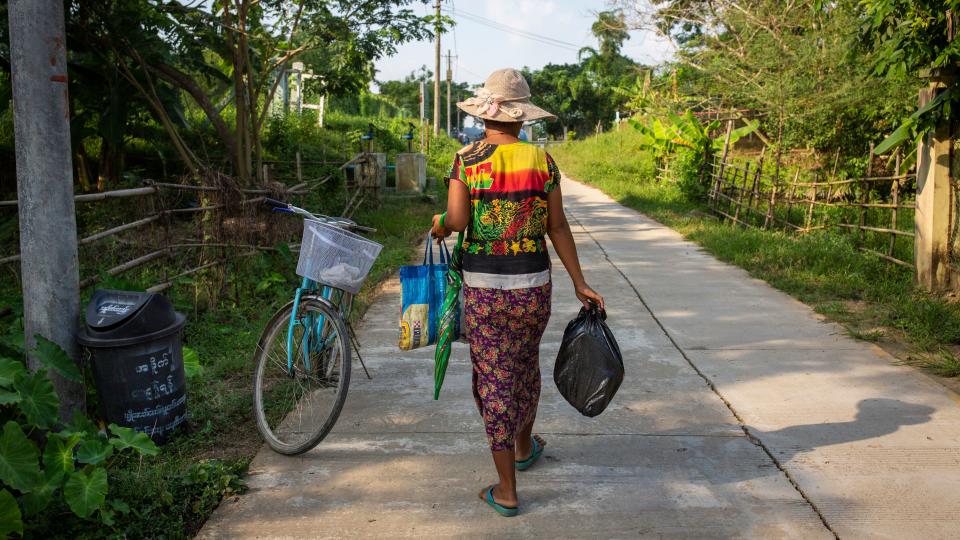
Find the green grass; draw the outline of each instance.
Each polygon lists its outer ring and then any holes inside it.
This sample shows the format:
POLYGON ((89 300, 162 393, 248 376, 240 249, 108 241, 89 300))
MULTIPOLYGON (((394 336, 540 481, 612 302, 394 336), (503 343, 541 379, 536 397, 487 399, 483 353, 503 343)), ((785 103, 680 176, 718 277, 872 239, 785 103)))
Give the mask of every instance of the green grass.
MULTIPOLYGON (((917 351, 933 356, 953 358, 950 348, 960 342, 960 306, 914 287, 912 271, 859 251, 852 235, 837 230, 819 231, 801 235, 736 227, 708 216, 709 210, 702 202, 688 200, 671 179, 656 181, 651 155, 637 149, 635 133, 627 128, 585 140, 552 147, 551 152, 562 169, 572 177, 597 187, 624 205, 642 212, 681 233, 721 260, 740 266, 755 276, 807 303, 824 316, 846 325, 852 335, 872 341, 900 341, 917 351)), ((940 373, 957 375, 949 366, 940 373)))

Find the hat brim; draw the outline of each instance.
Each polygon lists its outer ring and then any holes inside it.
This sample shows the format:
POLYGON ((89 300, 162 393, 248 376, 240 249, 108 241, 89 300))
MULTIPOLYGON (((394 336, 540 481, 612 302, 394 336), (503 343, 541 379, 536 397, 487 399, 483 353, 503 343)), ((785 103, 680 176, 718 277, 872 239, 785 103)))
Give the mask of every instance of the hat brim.
POLYGON ((471 105, 464 102, 457 102, 457 107, 468 114, 483 119, 504 122, 526 122, 544 119, 549 120, 555 120, 558 118, 553 114, 535 105, 531 102, 527 100, 521 101, 510 101, 509 105, 520 109, 523 114, 518 117, 514 117, 507 114, 500 108, 495 115, 490 115, 486 110, 483 114, 476 112, 480 105, 471 105))

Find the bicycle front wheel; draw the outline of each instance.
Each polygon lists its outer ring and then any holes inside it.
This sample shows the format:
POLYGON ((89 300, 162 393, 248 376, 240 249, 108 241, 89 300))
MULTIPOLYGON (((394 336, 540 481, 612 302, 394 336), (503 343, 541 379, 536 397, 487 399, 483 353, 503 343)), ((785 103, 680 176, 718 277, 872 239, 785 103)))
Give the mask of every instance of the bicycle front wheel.
POLYGON ((302 453, 316 446, 332 429, 341 411, 349 385, 351 361, 347 330, 338 310, 325 300, 314 297, 305 297, 300 300, 297 312, 293 313, 293 301, 280 309, 266 326, 255 353, 254 398, 254 412, 259 432, 272 449, 281 454, 294 455, 302 453))

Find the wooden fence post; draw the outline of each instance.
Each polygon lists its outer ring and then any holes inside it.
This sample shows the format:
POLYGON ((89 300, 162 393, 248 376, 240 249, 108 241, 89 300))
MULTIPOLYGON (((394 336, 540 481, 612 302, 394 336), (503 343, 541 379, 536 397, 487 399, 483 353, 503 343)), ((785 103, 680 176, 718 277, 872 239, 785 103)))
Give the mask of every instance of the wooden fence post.
POLYGON ((759 159, 757 165, 753 187, 753 192, 751 195, 751 203, 756 202, 756 207, 751 206, 752 212, 755 212, 758 216, 760 215, 762 184, 761 186, 765 152, 765 148, 761 150, 761 154, 759 159))
POLYGON ((789 231, 791 223, 790 218, 791 220, 792 209, 793 203, 796 198, 796 191, 797 189, 796 184, 799 179, 800 170, 798 169, 795 174, 792 182, 788 184, 789 190, 789 195, 787 195, 787 204, 784 225, 784 231, 789 231))
MULTIPOLYGON (((898 221, 899 191, 901 179, 899 178, 901 174, 901 162, 902 158, 900 150, 897 150, 895 158, 895 163, 894 180, 891 187, 892 193, 892 202, 893 204, 891 220, 891 229, 897 230, 898 221)), ((891 234, 888 249, 888 256, 893 257, 897 234, 891 234)))
POLYGON ((718 180, 717 171, 721 164, 715 160, 711 167, 710 177, 711 185, 708 197, 708 202, 711 209, 716 211, 717 192, 718 180))
MULTIPOLYGON (((759 165, 754 171, 752 177, 752 181, 746 206, 747 212, 745 219, 749 220, 750 216, 754 211, 754 202, 757 197, 756 196, 757 189, 759 178, 759 174, 761 169, 759 165)), ((746 188, 746 181, 745 186, 746 188)))
MULTIPOLYGON (((825 201, 826 203, 830 204, 833 198, 833 190, 835 175, 827 182, 827 193, 825 201)), ((827 223, 827 214, 825 211, 822 216, 821 222, 821 226, 826 227, 827 223)))
POLYGON ((778 185, 775 182, 772 187, 766 215, 764 221, 763 228, 766 229, 770 226, 771 222, 775 223, 775 211, 777 196, 778 185))
POLYGON ((736 206, 733 219, 735 223, 740 223, 740 218, 739 218, 743 200, 749 178, 750 163, 748 161, 743 168, 743 180, 742 187, 738 190, 738 194, 736 202, 736 206))
POLYGON ((817 200, 817 184, 815 176, 812 188, 812 196, 808 198, 808 207, 806 219, 804 227, 807 233, 810 229, 811 231, 814 208, 816 204, 817 200))
MULTIPOLYGON (((728 120, 726 130, 726 132, 723 149, 717 173, 717 184, 718 190, 722 190, 722 187, 726 164, 729 151, 729 141, 731 137, 733 122, 732 120, 728 120)), ((716 195, 717 195, 723 191, 718 191, 716 195)))
POLYGON ((862 187, 862 191, 860 199, 860 212, 857 230, 859 246, 862 247, 865 245, 865 230, 862 228, 866 226, 867 205, 869 201, 870 180, 872 176, 875 144, 871 142, 865 181, 861 181, 862 187))

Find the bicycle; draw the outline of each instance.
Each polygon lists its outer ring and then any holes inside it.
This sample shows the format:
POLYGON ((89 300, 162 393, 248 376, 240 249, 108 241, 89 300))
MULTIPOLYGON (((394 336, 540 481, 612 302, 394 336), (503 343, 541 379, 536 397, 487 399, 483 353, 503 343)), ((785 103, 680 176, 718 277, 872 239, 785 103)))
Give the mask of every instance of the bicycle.
MULTIPOLYGON (((277 311, 266 325, 255 350, 254 410, 258 431, 273 450, 284 455, 298 455, 318 445, 335 425, 344 403, 350 380, 351 362, 351 344, 356 348, 358 357, 368 377, 355 336, 348 322, 353 305, 353 294, 341 288, 303 277, 291 301, 277 311)), ((305 232, 310 221, 345 231, 374 232, 371 228, 359 226, 352 220, 319 215, 283 202, 265 199, 278 212, 295 214, 305 218, 305 232)), ((380 245, 353 235, 374 246, 380 245)), ((301 265, 305 254, 301 244, 301 265)), ((377 246, 372 260, 380 253, 377 246)))

